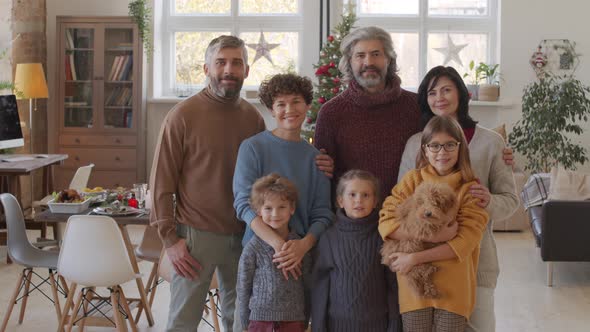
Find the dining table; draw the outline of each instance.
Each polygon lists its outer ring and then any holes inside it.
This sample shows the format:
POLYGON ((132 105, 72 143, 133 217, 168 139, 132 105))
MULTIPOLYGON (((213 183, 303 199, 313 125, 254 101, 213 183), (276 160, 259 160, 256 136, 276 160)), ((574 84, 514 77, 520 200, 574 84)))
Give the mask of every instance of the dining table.
MULTIPOLYGON (((140 213, 132 215, 110 215, 115 220, 120 230, 134 271, 137 275, 136 282, 140 298, 128 298, 130 304, 136 304, 145 310, 147 320, 150 327, 154 324, 151 308, 148 303, 145 286, 141 277, 138 264, 133 245, 131 242, 127 226, 130 225, 149 225, 149 211, 143 210, 140 213)), ((49 224, 56 223, 67 222, 69 218, 74 214, 60 213, 53 213, 48 209, 35 215, 34 220, 38 222, 44 222, 49 224)), ((94 214, 92 207, 86 210, 75 215, 89 215, 94 214)))

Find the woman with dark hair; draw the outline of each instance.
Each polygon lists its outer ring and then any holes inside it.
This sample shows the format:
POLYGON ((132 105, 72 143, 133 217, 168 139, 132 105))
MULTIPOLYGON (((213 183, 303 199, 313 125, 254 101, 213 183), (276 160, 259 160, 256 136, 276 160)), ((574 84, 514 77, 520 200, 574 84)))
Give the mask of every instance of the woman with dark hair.
MULTIPOLYGON (((479 183, 470 187, 470 193, 480 200, 479 205, 487 210, 490 216, 490 220, 501 220, 510 216, 518 206, 514 180, 511 167, 505 162, 504 151, 505 143, 500 135, 479 125, 469 116, 469 93, 459 73, 452 67, 437 66, 431 69, 420 84, 418 91, 418 100, 424 124, 436 115, 444 115, 452 117, 459 122, 467 139, 472 166, 479 183)), ((477 289, 475 309, 469 320, 467 331, 495 331, 494 300, 494 293, 499 273, 499 267, 496 246, 492 231, 492 222, 489 222, 482 239, 477 276, 477 289)), ((421 142, 422 133, 417 133, 408 140, 403 154, 398 177, 398 182, 408 170, 415 169, 421 142)))

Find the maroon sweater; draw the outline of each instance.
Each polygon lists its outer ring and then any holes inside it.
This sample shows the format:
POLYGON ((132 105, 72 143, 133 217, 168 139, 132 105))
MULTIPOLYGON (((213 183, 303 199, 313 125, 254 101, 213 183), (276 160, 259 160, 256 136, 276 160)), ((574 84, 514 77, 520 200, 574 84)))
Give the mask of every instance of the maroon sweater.
POLYGON ((398 85, 386 88, 382 93, 370 94, 366 92, 353 80, 345 91, 331 100, 322 107, 317 120, 314 141, 316 147, 325 149, 335 162, 334 185, 346 171, 353 169, 360 169, 370 171, 381 181, 381 192, 380 203, 386 197, 396 183, 399 167, 406 142, 411 136, 421 130, 420 119, 421 115, 418 107, 416 94, 402 89, 398 85))

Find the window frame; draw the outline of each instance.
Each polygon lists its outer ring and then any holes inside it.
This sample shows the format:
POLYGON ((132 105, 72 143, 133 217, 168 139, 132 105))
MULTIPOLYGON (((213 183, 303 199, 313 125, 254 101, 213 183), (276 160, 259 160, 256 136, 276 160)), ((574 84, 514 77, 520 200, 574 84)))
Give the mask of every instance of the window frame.
MULTIPOLYGON (((298 32, 298 61, 296 68, 299 74, 314 78, 313 64, 319 59, 319 15, 319 1, 298 0, 299 14, 257 14, 239 15, 239 0, 231 0, 231 9, 229 14, 205 14, 193 15, 187 14, 173 15, 174 0, 155 0, 154 9, 154 40, 156 48, 154 55, 154 73, 153 96, 158 97, 165 97, 174 96, 176 66, 174 33, 179 32, 204 31, 226 31, 237 36, 244 32, 298 32)), ((258 90, 257 86, 244 86, 243 93, 250 90, 258 90)), ((207 83, 203 82, 196 86, 192 86, 193 90, 202 88, 207 83)), ((253 59, 249 56, 250 65, 253 59)))
MULTIPOLYGON (((417 33, 419 39, 418 83, 422 80, 427 72, 428 38, 429 33, 468 33, 482 33, 487 34, 487 46, 486 63, 499 63, 500 56, 499 29, 499 0, 487 0, 488 11, 486 15, 467 15, 463 16, 437 15, 428 16, 428 8, 429 0, 419 0, 418 14, 362 14, 357 12, 357 20, 355 27, 377 26, 391 33, 417 33)), ((358 8, 360 8, 358 3, 363 0, 343 0, 338 2, 339 7, 330 15, 333 19, 339 16, 351 1, 358 8)), ((405 89, 416 91, 418 87, 404 86, 405 89)), ((453 62, 446 65, 453 65, 453 62)))

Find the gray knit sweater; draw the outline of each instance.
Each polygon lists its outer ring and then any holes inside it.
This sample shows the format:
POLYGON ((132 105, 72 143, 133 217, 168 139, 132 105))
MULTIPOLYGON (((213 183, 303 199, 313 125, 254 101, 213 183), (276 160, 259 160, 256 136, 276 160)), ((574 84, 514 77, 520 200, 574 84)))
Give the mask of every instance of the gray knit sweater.
POLYGON ((385 266, 380 263, 381 257, 379 251, 383 242, 377 230, 378 222, 378 210, 374 210, 371 215, 360 219, 349 219, 340 208, 337 212, 336 222, 321 237, 318 245, 312 280, 312 319, 311 323, 313 332, 369 332, 402 331, 397 296, 397 282, 394 274, 385 266))
MULTIPOLYGON (((503 149, 506 145, 500 135, 477 124, 474 135, 469 144, 469 149, 471 164, 476 177, 480 180, 480 183, 488 188, 491 194, 491 200, 486 209, 490 216, 490 220, 484 233, 481 243, 480 255, 477 274, 477 286, 491 288, 496 287, 499 270, 499 266, 496 245, 492 231, 493 224, 491 220, 500 220, 508 217, 518 208, 518 199, 516 195, 516 188, 512 171, 510 166, 506 165, 503 159, 503 149)), ((403 154, 398 177, 398 182, 408 170, 415 169, 416 158, 420 148, 422 133, 417 133, 408 140, 403 154)))
MULTIPOLYGON (((304 256, 302 267, 302 278, 285 280, 281 272, 272 261, 274 249, 255 234, 245 247, 240 258, 239 265, 237 287, 240 317, 243 327, 247 328, 249 321, 302 321, 307 322, 309 317, 309 308, 306 308, 306 302, 304 296, 304 282, 311 272, 311 261, 309 255, 304 256)), ((290 232, 288 239, 301 239, 297 234, 290 232)))

